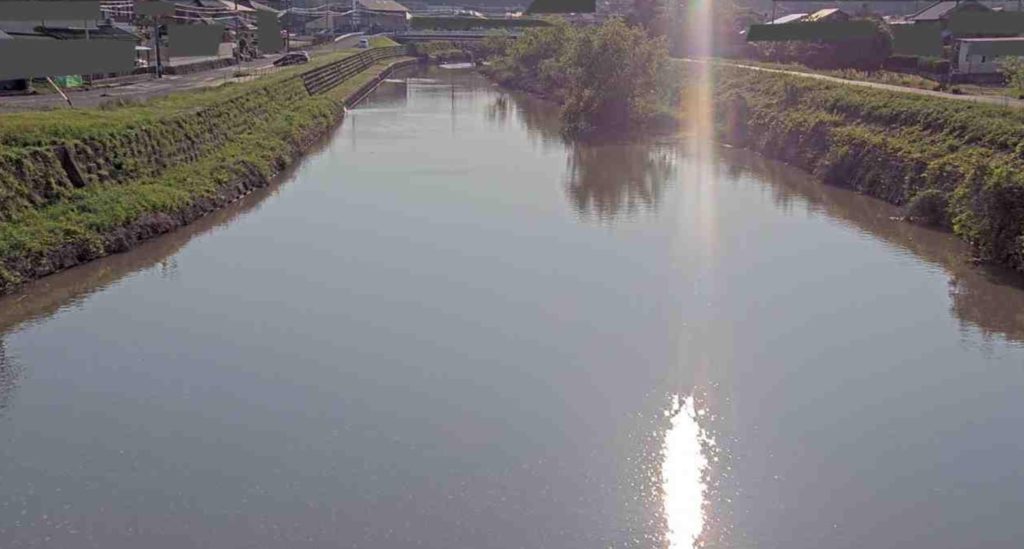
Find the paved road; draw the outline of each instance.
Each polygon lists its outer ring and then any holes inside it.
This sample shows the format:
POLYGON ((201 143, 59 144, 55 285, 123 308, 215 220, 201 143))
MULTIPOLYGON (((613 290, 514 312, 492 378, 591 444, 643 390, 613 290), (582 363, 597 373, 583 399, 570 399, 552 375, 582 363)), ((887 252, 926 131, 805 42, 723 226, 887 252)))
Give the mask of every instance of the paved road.
MULTIPOLYGON (((217 86, 232 80, 239 69, 256 70, 273 70, 272 63, 279 56, 271 55, 265 58, 227 67, 183 75, 166 75, 160 79, 152 79, 125 85, 70 92, 69 96, 75 107, 94 108, 105 102, 118 98, 148 99, 165 95, 174 92, 197 88, 217 86)), ((58 93, 23 96, 0 97, 0 112, 15 112, 19 111, 67 108, 66 104, 58 93)), ((338 42, 309 50, 313 57, 357 46, 360 36, 354 35, 342 39, 338 42)))
MULTIPOLYGON (((992 96, 956 94, 867 81, 845 79, 821 74, 770 68, 731 62, 714 61, 715 64, 744 68, 759 71, 777 73, 829 81, 839 83, 905 93, 909 93, 962 101, 967 101, 1019 108, 1024 108, 1024 100, 1015 99, 1002 96, 992 96)), ((684 61, 695 63, 708 63, 704 60, 684 59, 684 61)))
MULTIPOLYGON (((95 107, 106 101, 118 98, 127 98, 148 99, 183 90, 220 85, 231 80, 241 67, 248 70, 270 67, 277 56, 268 56, 267 58, 247 62, 237 65, 184 75, 166 75, 160 79, 152 79, 120 86, 95 88, 88 90, 70 92, 68 96, 76 107, 95 107)), ((0 98, 0 112, 67 108, 66 104, 58 93, 0 98)))

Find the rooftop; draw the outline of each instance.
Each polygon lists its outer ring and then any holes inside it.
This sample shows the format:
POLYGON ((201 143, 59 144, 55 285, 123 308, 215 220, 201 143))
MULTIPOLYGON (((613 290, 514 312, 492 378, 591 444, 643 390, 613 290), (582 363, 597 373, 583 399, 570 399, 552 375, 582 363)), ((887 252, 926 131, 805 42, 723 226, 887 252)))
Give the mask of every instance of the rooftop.
POLYGON ((790 23, 799 21, 808 16, 808 13, 796 13, 780 17, 772 21, 771 24, 779 24, 790 23))
POLYGON ((831 8, 829 9, 823 9, 815 12, 809 15, 806 19, 811 22, 823 20, 838 14, 847 15, 838 8, 831 8))
POLYGON ((910 16, 909 19, 915 21, 937 21, 947 16, 953 11, 966 8, 972 11, 989 11, 988 7, 974 0, 964 0, 960 2, 954 1, 939 1, 910 16))
POLYGON ((962 38, 957 40, 963 42, 1024 42, 1024 37, 983 37, 979 38, 962 38))
POLYGON ((409 12, 408 8, 393 0, 359 0, 359 3, 366 9, 372 11, 397 12, 409 12))

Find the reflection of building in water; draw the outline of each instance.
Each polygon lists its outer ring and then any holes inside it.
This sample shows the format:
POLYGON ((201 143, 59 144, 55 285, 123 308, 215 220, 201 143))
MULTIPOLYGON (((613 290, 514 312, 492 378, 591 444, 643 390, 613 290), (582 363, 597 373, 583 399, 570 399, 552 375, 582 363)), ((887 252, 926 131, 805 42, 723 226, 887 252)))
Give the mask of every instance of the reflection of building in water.
POLYGON ((568 172, 565 184, 567 193, 575 209, 581 218, 602 221, 612 221, 625 217, 629 218, 641 213, 656 211, 662 199, 664 185, 675 175, 677 149, 674 144, 658 144, 631 143, 625 144, 591 145, 577 144, 572 146, 568 158, 568 172))
POLYGON ((952 313, 966 327, 976 327, 986 336, 999 335, 1014 341, 1024 341, 1024 277, 1002 268, 977 266, 970 262, 971 249, 950 233, 899 220, 900 210, 873 198, 823 184, 795 168, 741 151, 724 149, 720 152, 737 171, 748 170, 771 183, 772 200, 784 210, 791 210, 797 202, 806 201, 810 210, 822 211, 830 216, 847 222, 885 241, 910 251, 921 259, 938 266, 949 276, 949 291, 952 313))

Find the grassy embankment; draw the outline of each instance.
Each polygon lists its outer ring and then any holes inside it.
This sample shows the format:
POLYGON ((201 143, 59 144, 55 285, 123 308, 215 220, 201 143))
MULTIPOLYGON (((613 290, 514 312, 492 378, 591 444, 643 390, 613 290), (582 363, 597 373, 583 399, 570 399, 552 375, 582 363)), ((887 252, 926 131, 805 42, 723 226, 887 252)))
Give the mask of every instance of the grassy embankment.
POLYGON ((317 58, 312 65, 293 67, 255 81, 181 93, 107 110, 71 110, 19 113, 0 116, 0 294, 20 283, 91 259, 127 249, 139 241, 185 223, 268 181, 339 120, 348 97, 372 80, 396 59, 383 60, 324 94, 309 97, 298 74, 353 53, 346 52, 317 58), (73 158, 76 168, 67 169, 68 158, 73 158))
POLYGON ((1020 110, 862 87, 732 67, 717 67, 715 73, 722 137, 799 166, 821 177, 827 183, 848 187, 905 207, 911 217, 950 228, 977 248, 980 257, 1024 271, 1024 114, 1020 110))
POLYGON ((390 38, 386 36, 376 36, 370 38, 369 42, 370 48, 390 47, 400 45, 390 38))

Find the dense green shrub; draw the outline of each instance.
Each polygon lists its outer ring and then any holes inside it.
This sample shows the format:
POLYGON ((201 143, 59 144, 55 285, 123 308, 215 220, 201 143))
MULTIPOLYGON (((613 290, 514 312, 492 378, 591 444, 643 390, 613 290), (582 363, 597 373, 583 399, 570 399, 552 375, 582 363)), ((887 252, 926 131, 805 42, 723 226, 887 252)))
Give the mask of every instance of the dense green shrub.
POLYGON ((548 28, 531 30, 507 47, 507 53, 495 62, 490 73, 503 83, 550 96, 563 103, 562 120, 568 133, 581 134, 610 129, 627 129, 641 125, 655 115, 661 107, 673 104, 678 97, 678 83, 670 86, 664 75, 679 74, 668 63, 668 54, 664 40, 650 38, 642 28, 627 25, 617 18, 597 27, 581 28, 558 24, 548 28))
POLYGON ((936 225, 943 225, 947 223, 949 218, 948 212, 949 200, 947 194, 939 189, 932 188, 923 190, 913 196, 907 206, 907 215, 913 219, 922 221, 929 224, 936 225))
POLYGON ((662 39, 651 40, 642 29, 628 26, 619 20, 614 20, 592 31, 577 33, 562 61, 567 78, 566 100, 561 118, 571 133, 587 133, 597 129, 628 128, 642 125, 656 113, 658 105, 658 74, 667 64, 668 56, 666 44, 662 39))
POLYGON ((1024 97, 1024 57, 1012 56, 1003 59, 1000 63, 1001 70, 1005 76, 1008 84, 1018 96, 1024 97))

